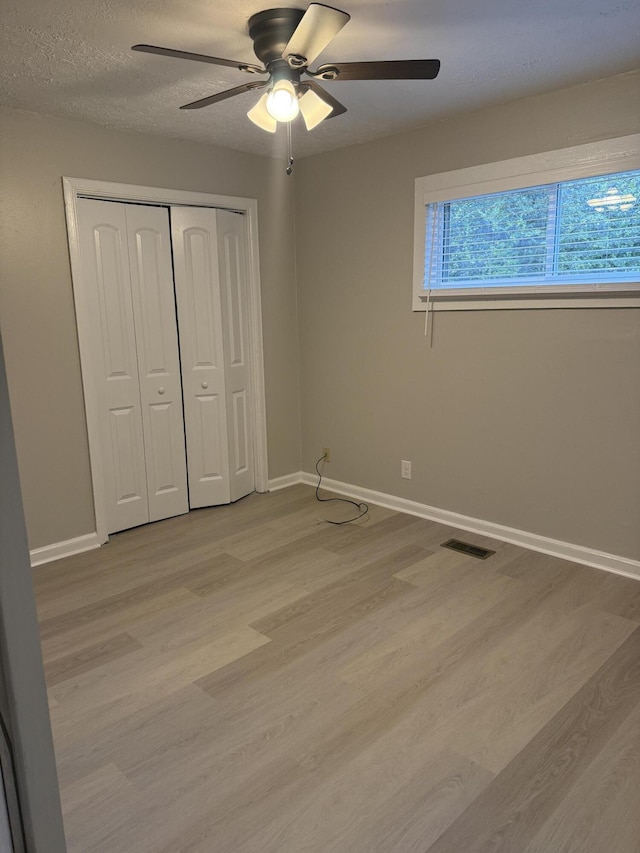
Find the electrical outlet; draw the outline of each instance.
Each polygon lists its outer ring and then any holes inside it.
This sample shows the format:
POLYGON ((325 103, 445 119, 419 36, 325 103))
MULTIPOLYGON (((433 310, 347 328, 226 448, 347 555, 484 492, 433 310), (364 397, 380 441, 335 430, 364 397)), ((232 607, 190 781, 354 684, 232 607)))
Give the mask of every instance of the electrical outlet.
POLYGON ((324 462, 328 464, 331 460, 331 452, 329 447, 324 447, 323 446, 322 451, 324 458, 324 462))
POLYGON ((401 460, 401 477, 405 479, 411 479, 412 475, 411 470, 411 461, 401 460))

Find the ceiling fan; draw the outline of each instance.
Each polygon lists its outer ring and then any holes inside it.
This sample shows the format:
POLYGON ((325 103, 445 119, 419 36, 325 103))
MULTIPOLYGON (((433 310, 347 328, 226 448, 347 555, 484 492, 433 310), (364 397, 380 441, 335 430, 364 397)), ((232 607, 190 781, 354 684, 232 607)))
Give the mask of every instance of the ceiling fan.
POLYGON ((249 20, 248 25, 255 53, 263 66, 146 44, 133 45, 132 50, 230 67, 254 75, 268 75, 267 79, 250 81, 234 88, 183 105, 180 109, 199 109, 252 90, 268 89, 247 114, 256 125, 269 132, 275 132, 278 122, 291 122, 300 112, 309 131, 326 118, 331 118, 346 112, 346 107, 315 81, 392 80, 435 79, 441 66, 438 59, 334 63, 321 65, 314 70, 309 67, 351 18, 349 14, 319 3, 311 3, 305 11, 297 8, 274 8, 254 14, 249 20))

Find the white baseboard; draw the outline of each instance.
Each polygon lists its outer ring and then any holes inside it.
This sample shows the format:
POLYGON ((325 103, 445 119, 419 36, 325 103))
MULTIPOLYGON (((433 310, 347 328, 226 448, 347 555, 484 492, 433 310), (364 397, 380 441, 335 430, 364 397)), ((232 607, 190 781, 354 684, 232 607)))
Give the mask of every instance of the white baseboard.
POLYGON ((268 480, 268 491, 275 491, 294 485, 299 484, 303 482, 303 473, 299 471, 273 479, 268 480))
MULTIPOLYGON (((323 477, 322 488, 353 498, 358 498, 377 505, 445 524, 453 527, 514 544, 556 557, 635 579, 640 579, 640 561, 565 542, 450 511, 323 477)), ((99 547, 100 543, 96 532, 62 542, 34 549, 30 553, 32 567, 99 547)), ((299 471, 268 481, 269 491, 275 491, 301 483, 316 486, 317 475, 299 471)))
POLYGON ((33 567, 56 560, 100 547, 100 542, 96 532, 84 535, 60 542, 30 550, 31 566, 33 567))
MULTIPOLYGON (((323 477, 322 488, 353 498, 357 498, 381 506, 441 523, 553 556, 635 579, 640 579, 640 561, 595 550, 587 547, 569 543, 467 516, 446 510, 323 477)), ((317 475, 303 472, 300 477, 303 483, 316 486, 317 475)))

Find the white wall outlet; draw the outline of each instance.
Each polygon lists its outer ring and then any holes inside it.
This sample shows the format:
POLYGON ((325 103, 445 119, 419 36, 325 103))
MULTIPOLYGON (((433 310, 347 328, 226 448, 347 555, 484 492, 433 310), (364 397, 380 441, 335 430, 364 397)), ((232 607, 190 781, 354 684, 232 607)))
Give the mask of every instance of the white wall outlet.
POLYGON ((329 463, 331 460, 331 452, 329 447, 323 447, 322 450, 324 458, 324 463, 329 463))
POLYGON ((411 470, 411 465, 412 465, 411 461, 401 460, 401 477, 405 479, 411 479, 412 475, 411 470))

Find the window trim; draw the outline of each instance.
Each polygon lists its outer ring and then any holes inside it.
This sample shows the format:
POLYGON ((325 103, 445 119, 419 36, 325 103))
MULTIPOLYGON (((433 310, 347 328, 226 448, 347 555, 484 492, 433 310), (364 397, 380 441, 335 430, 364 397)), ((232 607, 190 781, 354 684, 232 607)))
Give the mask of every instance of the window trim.
MULTIPOLYGON (((426 231, 426 206, 432 203, 633 170, 640 168, 640 133, 616 138, 431 175, 415 179, 413 283, 413 311, 426 311, 426 293, 423 286, 424 278, 426 231)), ((595 307, 640 307, 640 293, 635 285, 605 283, 594 293, 575 290, 573 285, 542 285, 525 288, 475 288, 458 297, 444 291, 431 290, 430 308, 434 310, 480 310, 524 308, 595 307)))

